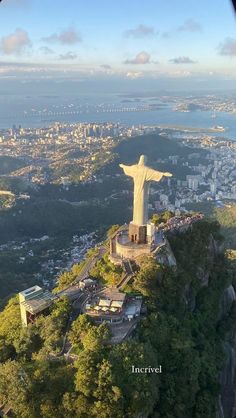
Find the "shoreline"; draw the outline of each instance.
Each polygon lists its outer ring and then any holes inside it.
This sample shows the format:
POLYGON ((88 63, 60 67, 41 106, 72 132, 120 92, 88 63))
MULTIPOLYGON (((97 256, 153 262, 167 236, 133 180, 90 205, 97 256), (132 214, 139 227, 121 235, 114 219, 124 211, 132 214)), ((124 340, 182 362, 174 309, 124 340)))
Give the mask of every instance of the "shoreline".
POLYGON ((158 127, 156 128, 164 129, 168 129, 187 132, 204 133, 204 132, 209 133, 225 133, 226 129, 227 128, 220 128, 214 127, 206 128, 194 127, 182 125, 167 125, 161 124, 156 126, 158 127))

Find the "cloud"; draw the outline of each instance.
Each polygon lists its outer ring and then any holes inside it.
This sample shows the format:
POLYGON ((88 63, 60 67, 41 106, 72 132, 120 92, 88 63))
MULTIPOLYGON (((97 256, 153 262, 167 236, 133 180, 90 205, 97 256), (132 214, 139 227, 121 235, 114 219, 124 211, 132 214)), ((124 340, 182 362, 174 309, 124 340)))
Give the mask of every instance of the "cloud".
POLYGON ((221 55, 232 56, 236 56, 236 39, 232 38, 226 38, 224 42, 220 44, 218 48, 220 56, 221 55))
POLYGON ((42 53, 48 55, 56 53, 50 48, 46 46, 43 46, 39 48, 42 53))
POLYGON ((135 57, 131 59, 127 59, 124 63, 125 64, 149 64, 150 62, 150 54, 144 51, 143 51, 139 53, 135 56, 135 57))
POLYGON ((165 75, 168 76, 170 78, 187 78, 195 75, 193 74, 195 73, 193 73, 189 71, 175 71, 173 72, 169 72, 165 75))
POLYGON ((181 56, 179 57, 173 58, 168 61, 174 64, 194 64, 198 62, 193 60, 189 57, 185 56, 181 56))
POLYGON ((110 65, 106 64, 103 64, 99 66, 104 69, 109 70, 112 68, 110 65))
POLYGON ((12 6, 13 7, 20 7, 29 6, 29 0, 3 0, 1 6, 2 7, 7 6, 8 8, 12 6))
POLYGON ((15 54, 20 55, 26 48, 31 46, 31 42, 27 32, 23 29, 17 28, 14 32, 5 37, 2 37, 0 41, 0 49, 4 54, 8 55, 15 54))
POLYGON ((126 78, 133 80, 137 79, 143 76, 143 73, 141 72, 130 72, 126 73, 126 78))
POLYGON ((82 40, 81 36, 76 31, 74 28, 69 28, 65 30, 64 30, 59 33, 55 33, 50 35, 50 36, 42 38, 43 43, 44 42, 51 43, 57 43, 69 45, 75 44, 81 42, 82 40))
POLYGON ((166 31, 161 33, 161 37, 167 39, 171 37, 173 33, 170 31, 166 31))
POLYGON ((28 80, 36 75, 41 75, 46 73, 50 71, 51 66, 45 66, 37 64, 33 64, 16 62, 0 62, 0 72, 1 74, 5 74, 6 77, 16 77, 19 79, 22 77, 26 77, 28 80))
POLYGON ((64 54, 61 54, 59 57, 60 60, 73 60, 77 58, 77 54, 76 54, 72 52, 68 52, 64 54))
POLYGON ((177 28, 177 31, 197 32, 203 31, 202 30, 202 26, 197 22, 193 19, 187 19, 182 25, 177 28))
POLYGON ((153 36, 155 35, 155 31, 153 27, 148 26, 141 24, 136 27, 137 28, 131 29, 130 29, 124 32, 124 36, 127 37, 138 38, 136 39, 141 38, 153 36))

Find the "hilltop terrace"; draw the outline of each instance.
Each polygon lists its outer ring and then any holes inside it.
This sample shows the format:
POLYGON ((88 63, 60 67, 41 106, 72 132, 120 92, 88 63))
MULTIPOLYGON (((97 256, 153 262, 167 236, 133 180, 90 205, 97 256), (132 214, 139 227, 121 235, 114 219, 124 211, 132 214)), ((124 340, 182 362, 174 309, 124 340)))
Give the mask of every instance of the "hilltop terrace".
POLYGON ((110 323, 118 324, 124 321, 129 320, 129 321, 140 315, 142 303, 142 297, 128 297, 125 293, 121 293, 118 289, 114 287, 105 288, 94 296, 92 295, 87 301, 84 307, 84 312, 95 320, 95 322, 99 323, 104 321, 110 323))

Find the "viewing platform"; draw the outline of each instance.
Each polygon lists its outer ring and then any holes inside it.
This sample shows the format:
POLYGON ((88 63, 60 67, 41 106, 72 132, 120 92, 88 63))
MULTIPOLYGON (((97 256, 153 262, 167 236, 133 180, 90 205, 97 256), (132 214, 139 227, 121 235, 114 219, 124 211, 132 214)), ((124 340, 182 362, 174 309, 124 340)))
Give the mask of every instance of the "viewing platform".
POLYGON ((52 304, 55 298, 49 291, 45 291, 39 286, 35 285, 35 286, 25 290, 19 293, 19 298, 21 315, 22 325, 26 327, 29 325, 27 324, 34 322, 35 318, 41 313, 49 308, 52 304))
POLYGON ((111 238, 110 243, 110 254, 109 259, 115 264, 120 265, 124 259, 132 259, 134 260, 141 255, 151 255, 159 247, 163 246, 165 243, 163 234, 156 231, 154 235, 151 240, 147 239, 147 243, 139 244, 130 240, 129 236, 128 225, 127 228, 117 232, 117 234, 111 238))

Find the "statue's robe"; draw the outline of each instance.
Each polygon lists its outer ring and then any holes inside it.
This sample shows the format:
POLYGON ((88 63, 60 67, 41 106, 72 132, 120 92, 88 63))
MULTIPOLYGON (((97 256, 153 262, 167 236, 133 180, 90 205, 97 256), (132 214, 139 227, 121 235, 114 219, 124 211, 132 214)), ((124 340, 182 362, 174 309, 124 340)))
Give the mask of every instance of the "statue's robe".
POLYGON ((148 221, 148 198, 150 182, 153 181, 159 182, 163 176, 171 176, 171 173, 165 173, 157 171, 148 167, 143 163, 141 163, 141 156, 140 159, 140 163, 130 166, 128 166, 121 164, 120 165, 126 175, 132 177, 134 181, 134 188, 133 211, 133 223, 136 225, 145 225, 148 221))

